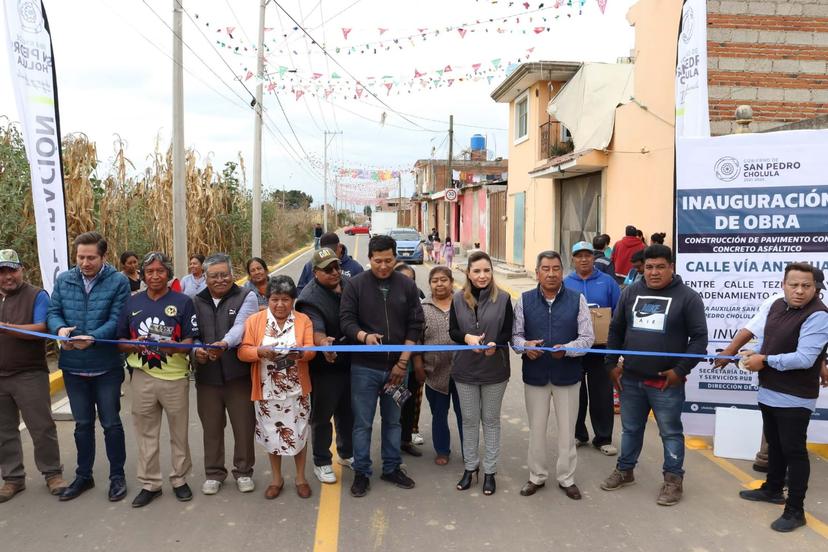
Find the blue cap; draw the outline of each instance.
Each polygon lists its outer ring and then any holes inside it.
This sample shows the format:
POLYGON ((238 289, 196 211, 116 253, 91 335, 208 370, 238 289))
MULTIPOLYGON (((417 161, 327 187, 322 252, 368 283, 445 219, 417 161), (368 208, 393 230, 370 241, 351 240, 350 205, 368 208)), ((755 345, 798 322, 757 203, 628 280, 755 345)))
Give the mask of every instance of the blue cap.
POLYGON ((579 252, 584 251, 594 252, 594 249, 591 243, 585 241, 581 241, 574 244, 572 248, 572 253, 573 255, 579 252))

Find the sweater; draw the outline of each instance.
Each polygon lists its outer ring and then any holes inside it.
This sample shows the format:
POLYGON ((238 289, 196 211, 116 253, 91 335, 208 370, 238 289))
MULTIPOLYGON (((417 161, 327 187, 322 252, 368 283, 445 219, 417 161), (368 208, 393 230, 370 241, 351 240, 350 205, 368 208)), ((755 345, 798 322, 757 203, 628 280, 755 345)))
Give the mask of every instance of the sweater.
POLYGON ((634 236, 626 236, 618 241, 612 249, 611 260, 615 267, 615 274, 621 278, 625 278, 632 267, 631 258, 633 254, 645 248, 644 243, 638 238, 634 236))
MULTIPOLYGON (((672 280, 664 289, 650 289, 644 279, 623 290, 610 325, 607 348, 639 351, 702 354, 707 353, 708 333, 704 305, 699 294, 683 283, 680 276, 674 275, 672 280)), ((699 363, 699 359, 661 356, 624 355, 624 373, 638 379, 660 378, 659 373, 673 368, 678 376, 685 376, 699 363)), ((610 369, 617 364, 619 355, 610 354, 605 357, 606 364, 610 369)))
POLYGON ((573 290, 584 295, 588 304, 600 307, 608 307, 614 309, 617 304, 620 297, 621 291, 620 287, 612 276, 598 270, 593 270, 591 274, 585 279, 580 277, 577 272, 573 272, 565 277, 564 284, 567 289, 573 290))
MULTIPOLYGON (((83 278, 79 268, 75 267, 58 275, 54 285, 47 322, 50 333, 56 334, 62 328, 75 326, 71 336, 88 335, 97 339, 115 339, 119 315, 131 293, 128 278, 109 265, 104 265, 98 275, 89 293, 86 293, 83 278)), ((104 372, 123 368, 123 359, 115 344, 94 344, 83 350, 62 350, 59 359, 59 368, 69 373, 104 372)))
MULTIPOLYGON (((249 317, 245 323, 245 334, 237 353, 240 361, 250 364, 250 373, 252 381, 251 401, 263 400, 261 384, 260 369, 261 364, 258 354, 258 349, 263 340, 268 318, 268 310, 264 309, 249 317)), ((310 347, 314 345, 312 325, 310 319, 305 315, 299 312, 294 312, 296 340, 297 346, 310 347)), ((303 396, 307 396, 312 390, 308 364, 317 354, 313 351, 303 351, 299 360, 296 361, 299 374, 299 378, 303 396)))

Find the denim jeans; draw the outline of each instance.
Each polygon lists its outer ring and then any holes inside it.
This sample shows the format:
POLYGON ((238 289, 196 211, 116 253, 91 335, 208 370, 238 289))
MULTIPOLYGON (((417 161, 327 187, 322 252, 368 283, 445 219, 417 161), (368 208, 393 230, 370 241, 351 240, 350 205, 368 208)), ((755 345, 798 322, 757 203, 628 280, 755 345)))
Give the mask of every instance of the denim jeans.
POLYGON ((400 451, 401 439, 400 409, 391 397, 384 393, 384 387, 387 380, 388 372, 357 365, 351 365, 351 402, 354 421, 353 434, 354 471, 370 477, 372 473, 371 446, 372 428, 378 399, 380 404, 381 426, 381 444, 382 472, 386 474, 395 471, 402 462, 400 451))
POLYGON ((110 480, 125 478, 124 465, 126 457, 124 432, 120 417, 120 392, 124 377, 124 370, 119 368, 98 376, 86 377, 64 372, 65 386, 75 424, 74 434, 77 451, 77 462, 76 477, 88 479, 92 478, 96 444, 95 435, 95 424, 96 412, 104 431, 104 438, 107 456, 110 464, 110 480))
POLYGON ((682 408, 685 398, 685 390, 684 385, 669 388, 663 391, 659 389, 645 385, 643 381, 623 376, 622 381, 623 388, 620 393, 622 433, 621 450, 617 464, 618 470, 631 470, 636 466, 642 447, 649 413, 652 408, 657 423, 664 450, 663 472, 684 476, 683 464, 685 451, 683 428, 681 417, 682 408))
POLYGON ((432 414, 432 439, 435 452, 439 455, 449 456, 451 449, 450 444, 451 439, 448 418, 449 408, 453 402, 460 440, 460 449, 462 454, 463 431, 461 411, 456 386, 452 378, 449 384, 449 394, 442 394, 425 384, 425 394, 430 406, 432 414))

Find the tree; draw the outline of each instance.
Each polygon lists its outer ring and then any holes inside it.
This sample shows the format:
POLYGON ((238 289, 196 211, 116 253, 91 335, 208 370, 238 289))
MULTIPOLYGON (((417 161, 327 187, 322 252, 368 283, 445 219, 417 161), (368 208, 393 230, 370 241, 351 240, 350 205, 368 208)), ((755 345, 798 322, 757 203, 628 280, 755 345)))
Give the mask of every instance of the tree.
POLYGON ((366 205, 363 210, 363 214, 368 217, 370 218, 372 215, 372 209, 370 205, 366 205))

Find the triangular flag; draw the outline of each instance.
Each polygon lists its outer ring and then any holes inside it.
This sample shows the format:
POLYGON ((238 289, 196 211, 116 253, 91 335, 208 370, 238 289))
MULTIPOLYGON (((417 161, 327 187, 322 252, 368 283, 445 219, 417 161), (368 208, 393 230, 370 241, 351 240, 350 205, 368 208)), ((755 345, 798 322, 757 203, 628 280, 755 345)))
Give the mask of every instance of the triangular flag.
POLYGON ((356 94, 357 98, 361 98, 361 96, 363 92, 364 89, 360 87, 356 87, 356 94))
POLYGON ((387 95, 390 95, 391 88, 393 87, 393 83, 384 83, 384 85, 387 89, 388 90, 387 95))
POLYGON ((607 0, 597 0, 598 5, 601 12, 603 15, 605 12, 606 7, 607 3, 607 0))
POLYGON ((386 32, 389 30, 385 28, 378 28, 380 36, 381 36, 386 32))
POLYGON ((225 29, 228 35, 232 38, 233 38, 233 33, 235 29, 235 27, 226 27, 226 29, 225 29))
POLYGON ((460 33, 461 38, 464 38, 467 31, 463 28, 457 28, 459 35, 460 33))
POLYGON ((530 4, 528 2, 524 2, 523 4, 524 8, 528 10, 530 8, 530 4))
POLYGON ((333 91, 333 89, 327 89, 324 91, 324 95, 325 99, 327 99, 333 91))
POLYGON ((436 70, 436 73, 442 77, 444 71, 441 68, 440 70, 436 70))
POLYGON ((535 47, 530 47, 532 48, 528 48, 527 51, 528 53, 532 53, 534 51, 535 47))
POLYGON ((267 87, 268 92, 272 92, 276 87, 277 86, 276 83, 270 82, 268 85, 268 89, 267 87))
POLYGON ((418 28, 418 32, 421 34, 428 30, 427 28, 418 28))
POLYGON ((338 79, 342 77, 335 72, 331 74, 331 78, 334 79, 338 79))
POLYGON ((476 63, 472 65, 474 72, 476 72, 480 69, 481 65, 481 63, 476 63))
POLYGON ((288 69, 286 66, 279 66, 278 71, 280 78, 284 76, 288 69))
POLYGON ((498 58, 491 60, 492 65, 496 68, 499 68, 499 66, 501 62, 501 58, 498 58))
POLYGON ((487 76, 488 85, 489 83, 490 85, 494 77, 491 75, 487 76))
POLYGON ((348 36, 352 29, 350 28, 343 28, 341 29, 345 40, 347 40, 348 36))
POLYGON ((448 79, 448 86, 451 87, 454 81, 454 79, 448 79))
POLYGON ((312 78, 314 80, 319 78, 323 75, 320 73, 313 73, 312 78))
POLYGON ((424 74, 424 73, 419 72, 415 67, 414 79, 415 78, 419 78, 425 75, 424 74))
POLYGON ((545 29, 544 27, 535 27, 532 31, 536 34, 538 34, 542 33, 545 29))
POLYGON ((297 102, 304 94, 304 92, 300 90, 295 90, 295 95, 297 102))
POLYGON ((245 81, 249 80, 253 75, 253 73, 249 71, 248 71, 245 78, 245 81))
POLYGON ((451 66, 449 65, 447 65, 444 69, 443 71, 446 72, 451 72, 452 70, 451 66))

